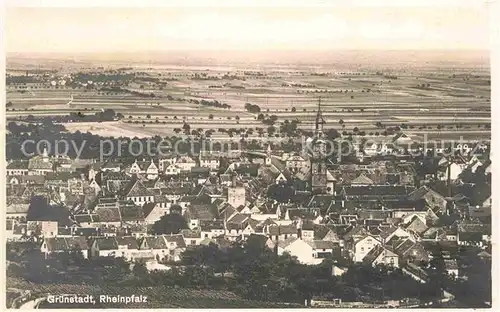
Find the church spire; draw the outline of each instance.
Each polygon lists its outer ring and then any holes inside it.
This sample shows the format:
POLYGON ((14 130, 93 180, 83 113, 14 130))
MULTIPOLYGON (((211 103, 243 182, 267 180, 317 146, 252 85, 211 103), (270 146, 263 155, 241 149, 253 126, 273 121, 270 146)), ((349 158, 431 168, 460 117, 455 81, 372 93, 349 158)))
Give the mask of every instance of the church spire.
POLYGON ((321 97, 319 97, 318 104, 318 109, 316 118, 315 123, 315 133, 316 137, 322 136, 323 132, 323 126, 325 122, 322 115, 321 106, 321 97))

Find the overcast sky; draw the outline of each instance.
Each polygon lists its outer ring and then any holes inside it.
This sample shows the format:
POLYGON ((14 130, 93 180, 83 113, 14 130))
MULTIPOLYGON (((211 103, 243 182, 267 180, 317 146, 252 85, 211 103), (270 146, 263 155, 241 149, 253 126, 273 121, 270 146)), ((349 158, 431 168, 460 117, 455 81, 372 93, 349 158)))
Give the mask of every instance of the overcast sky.
POLYGON ((106 8, 73 8, 7 7, 5 15, 5 44, 7 52, 90 52, 176 50, 206 50, 210 49, 233 50, 291 50, 372 49, 489 50, 489 13, 485 5, 457 6, 431 6, 427 4, 423 7, 368 7, 350 6, 274 8, 266 7, 251 8, 246 7, 202 8, 197 7, 125 8, 110 7, 106 8))

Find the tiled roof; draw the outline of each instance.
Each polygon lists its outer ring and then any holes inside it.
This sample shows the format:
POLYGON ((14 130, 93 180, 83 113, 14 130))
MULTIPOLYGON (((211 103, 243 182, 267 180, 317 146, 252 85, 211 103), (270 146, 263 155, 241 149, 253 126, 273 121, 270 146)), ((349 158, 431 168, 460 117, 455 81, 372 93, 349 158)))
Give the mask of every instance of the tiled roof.
POLYGON ((8 164, 6 169, 18 169, 16 170, 22 169, 27 170, 28 168, 29 163, 25 161, 13 161, 8 164))
POLYGON ((88 244, 87 243, 87 239, 83 236, 72 236, 74 237, 69 237, 65 238, 67 245, 69 249, 77 248, 81 250, 88 250, 89 248, 88 244))
POLYGON ((344 191, 347 196, 351 196, 380 197, 378 196, 387 197, 403 197, 409 194, 413 189, 409 187, 405 186, 394 186, 386 185, 382 186, 378 185, 376 186, 362 186, 344 187, 344 191))
POLYGON ((23 200, 19 203, 11 203, 7 205, 6 209, 6 213, 8 214, 27 213, 28 213, 29 207, 30 207, 30 203, 25 201, 26 200, 23 200))
POLYGON ((315 240, 311 242, 310 243, 311 247, 313 247, 313 249, 333 249, 337 247, 338 245, 333 242, 329 241, 315 240))
POLYGON ((146 244, 149 249, 166 249, 168 248, 165 240, 163 236, 145 236, 144 239, 146 244))
POLYGON ((138 180, 134 181, 132 180, 125 188, 122 193, 127 197, 149 196, 154 196, 155 194, 150 190, 145 187, 142 182, 138 180))
POLYGON ((94 241, 97 245, 99 250, 117 250, 118 248, 118 244, 115 238, 116 237, 98 237, 100 238, 96 238, 94 241))
POLYGON ((96 214, 97 214, 99 218, 99 222, 117 222, 121 221, 120 210, 119 208, 99 208, 101 209, 97 209, 96 214))
POLYGON ((153 210, 156 205, 156 203, 147 203, 142 206, 143 214, 143 215, 147 217, 153 210))
POLYGON ((66 251, 70 250, 66 242, 65 238, 59 237, 55 237, 51 238, 48 238, 44 239, 44 243, 46 243, 47 249, 49 252, 60 251, 66 251))
POLYGON ((135 237, 131 236, 117 236, 116 239, 118 246, 127 246, 128 249, 138 249, 138 243, 135 237))
POLYGON ((296 226, 292 224, 293 225, 285 225, 273 226, 269 226, 269 234, 272 235, 283 235, 288 234, 286 235, 293 234, 297 234, 297 230, 296 226))
POLYGON ((233 217, 227 220, 228 223, 237 224, 241 224, 246 221, 250 218, 250 215, 246 214, 242 214, 239 213, 235 214, 234 213, 233 217))
POLYGON ((412 220, 408 225, 406 228, 406 229, 414 232, 418 234, 422 234, 423 233, 428 229, 427 225, 423 222, 422 221, 419 217, 415 216, 414 216, 412 220))
POLYGON ((218 214, 217 207, 211 204, 203 204, 199 205, 190 205, 187 207, 189 218, 193 219, 206 220, 213 220, 213 219, 218 217, 218 214))
POLYGON ((224 228, 224 222, 220 220, 212 221, 214 220, 201 220, 200 223, 200 228, 202 231, 219 230, 223 230, 224 228))
POLYGON ((128 202, 130 203, 124 203, 119 205, 121 220, 126 222, 127 221, 140 221, 144 220, 144 216, 142 208, 136 205, 132 202, 128 202))
POLYGON ((168 244, 173 242, 176 243, 177 247, 180 248, 185 248, 186 246, 184 239, 182 235, 176 234, 178 235, 164 235, 164 237, 168 244))
POLYGON ((180 235, 181 235, 185 238, 201 238, 201 232, 199 231, 195 231, 188 229, 183 229, 180 231, 180 235))

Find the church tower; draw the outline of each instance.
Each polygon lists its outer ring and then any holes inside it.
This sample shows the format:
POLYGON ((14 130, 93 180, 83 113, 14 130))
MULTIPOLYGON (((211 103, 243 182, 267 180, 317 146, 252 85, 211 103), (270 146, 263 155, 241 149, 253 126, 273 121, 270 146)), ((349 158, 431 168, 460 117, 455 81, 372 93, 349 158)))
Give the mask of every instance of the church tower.
POLYGON ((313 193, 327 193, 327 178, 326 155, 326 142, 324 139, 323 125, 325 124, 322 114, 321 107, 321 98, 319 98, 317 115, 315 122, 315 130, 314 137, 312 143, 311 171, 311 189, 313 193))

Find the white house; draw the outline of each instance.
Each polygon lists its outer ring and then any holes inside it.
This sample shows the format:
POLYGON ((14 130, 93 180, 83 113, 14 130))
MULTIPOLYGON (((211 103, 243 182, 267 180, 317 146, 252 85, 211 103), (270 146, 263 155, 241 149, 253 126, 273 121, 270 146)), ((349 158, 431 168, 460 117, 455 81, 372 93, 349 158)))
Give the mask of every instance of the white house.
POLYGON ((165 175, 172 176, 179 175, 181 172, 181 167, 180 167, 175 164, 170 164, 166 166, 164 171, 165 175))
POLYGON ((196 163, 191 157, 187 156, 182 156, 177 160, 176 164, 181 170, 182 171, 191 171, 192 168, 196 167, 196 163))
POLYGON ((355 262, 362 262, 365 256, 376 246, 381 245, 381 243, 378 239, 371 235, 367 235, 355 241, 352 247, 352 250, 350 250, 352 259, 355 262))
POLYGON ((152 159, 151 162, 147 169, 146 170, 146 178, 150 180, 154 180, 154 179, 158 178, 159 172, 160 171, 152 159))

